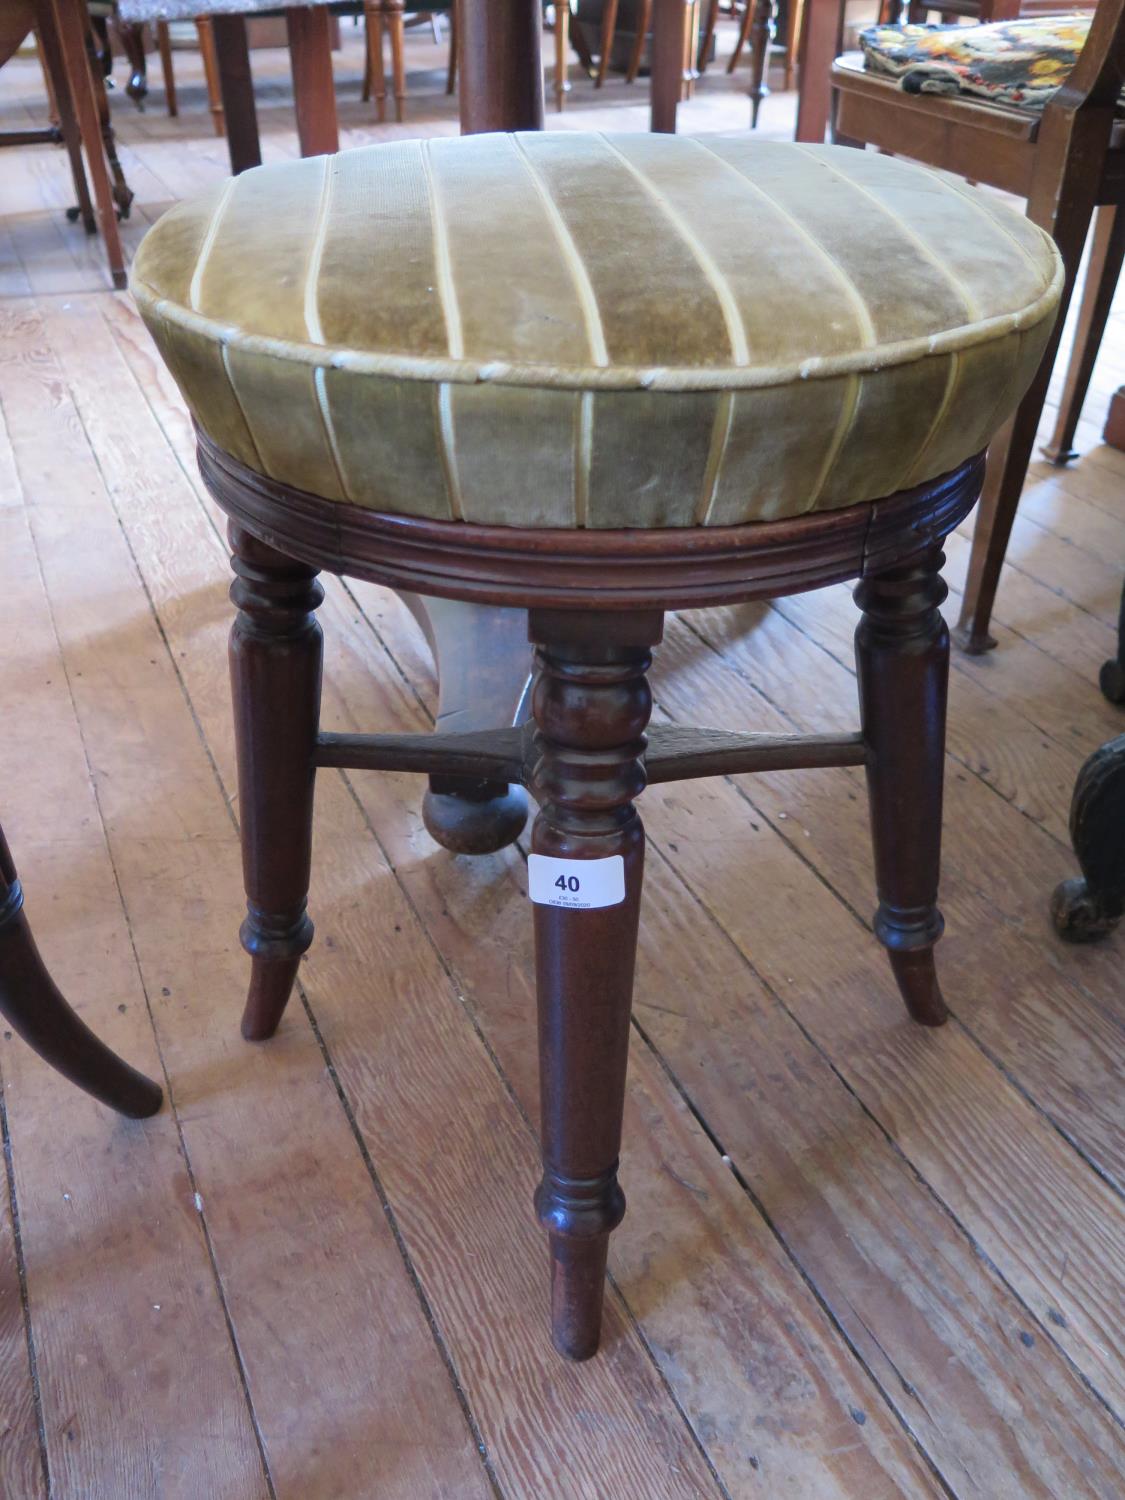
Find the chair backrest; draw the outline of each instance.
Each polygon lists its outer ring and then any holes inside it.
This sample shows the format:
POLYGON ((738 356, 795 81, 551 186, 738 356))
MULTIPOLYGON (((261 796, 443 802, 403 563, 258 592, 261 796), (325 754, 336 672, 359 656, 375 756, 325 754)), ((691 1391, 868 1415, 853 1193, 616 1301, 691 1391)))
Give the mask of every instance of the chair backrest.
POLYGON ((1045 120, 1081 110, 1103 110, 1112 116, 1125 79, 1125 0, 1098 0, 1086 42, 1072 71, 1045 110, 1045 120))

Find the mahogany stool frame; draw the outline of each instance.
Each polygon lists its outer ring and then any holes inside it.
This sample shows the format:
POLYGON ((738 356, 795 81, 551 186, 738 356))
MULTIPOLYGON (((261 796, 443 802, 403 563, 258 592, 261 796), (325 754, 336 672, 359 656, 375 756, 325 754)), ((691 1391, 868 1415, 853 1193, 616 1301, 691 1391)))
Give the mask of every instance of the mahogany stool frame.
POLYGON ((646 783, 788 768, 865 765, 870 796, 879 905, 874 925, 912 1018, 933 1027, 947 1019, 932 954, 943 925, 937 905, 949 637, 942 618, 941 541, 976 503, 983 477, 983 454, 938 479, 880 501, 800 518, 730 527, 651 530, 523 530, 390 515, 320 498, 258 475, 197 431, 200 474, 230 521, 236 617, 230 647, 248 912, 240 934, 253 963, 242 1034, 260 1040, 275 1033, 314 930, 307 911, 315 777, 318 767, 407 771, 485 785, 524 784, 539 803, 531 851, 572 860, 624 858, 625 899, 590 911, 535 905, 544 1173, 535 1203, 551 1244, 553 1337, 562 1354, 581 1360, 598 1348, 608 1238, 625 1211, 617 1176, 645 837, 635 803, 646 783), (422 735, 326 734, 318 729, 323 634, 315 618, 321 569, 425 595, 526 610, 537 662, 532 724, 484 731, 422 735), (675 727, 646 730, 652 702, 646 676, 667 609, 749 601, 803 591, 857 577, 860 729, 846 735, 772 736, 675 727))

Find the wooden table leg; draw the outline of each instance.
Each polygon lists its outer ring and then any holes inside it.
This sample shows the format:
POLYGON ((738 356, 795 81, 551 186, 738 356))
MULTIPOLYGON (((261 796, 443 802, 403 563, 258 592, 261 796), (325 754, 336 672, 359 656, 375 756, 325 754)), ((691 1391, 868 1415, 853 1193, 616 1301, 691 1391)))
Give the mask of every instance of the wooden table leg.
POLYGON ((85 7, 76 0, 39 0, 37 15, 40 28, 52 27, 56 34, 83 142, 113 285, 118 290, 126 288, 127 280, 115 206, 106 160, 85 37, 85 7))
POLYGON ((302 157, 335 153, 339 148, 338 128, 331 53, 331 16, 325 7, 290 6, 285 9, 300 150, 302 157))
POLYGON ((795 138, 798 142, 823 143, 831 115, 831 69, 838 51, 842 9, 841 0, 805 0, 799 54, 799 86, 797 120, 795 138))
POLYGON ((156 1113, 163 1101, 160 1087, 130 1066, 105 1046, 75 1013, 54 984, 36 948, 24 911, 22 891, 3 832, 0 828, 0 1014, 29 1045, 52 1066, 92 1096, 129 1117, 142 1118, 156 1113))
POLYGON ((660 133, 675 133, 677 111, 684 85, 684 61, 688 19, 691 12, 690 0, 654 0, 651 77, 651 130, 660 133))
POLYGON ((261 164, 261 150, 244 16, 237 14, 214 14, 210 20, 221 92, 232 175, 261 164))

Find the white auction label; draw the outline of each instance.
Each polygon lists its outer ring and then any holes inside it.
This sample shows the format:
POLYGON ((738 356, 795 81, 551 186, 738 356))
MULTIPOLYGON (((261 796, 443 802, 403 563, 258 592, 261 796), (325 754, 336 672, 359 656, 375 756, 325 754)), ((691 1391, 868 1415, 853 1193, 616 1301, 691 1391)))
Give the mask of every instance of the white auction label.
POLYGON ((608 907, 620 904, 625 897, 624 862, 621 854, 599 859, 569 859, 531 853, 529 857, 529 896, 537 904, 576 910, 584 910, 608 907))

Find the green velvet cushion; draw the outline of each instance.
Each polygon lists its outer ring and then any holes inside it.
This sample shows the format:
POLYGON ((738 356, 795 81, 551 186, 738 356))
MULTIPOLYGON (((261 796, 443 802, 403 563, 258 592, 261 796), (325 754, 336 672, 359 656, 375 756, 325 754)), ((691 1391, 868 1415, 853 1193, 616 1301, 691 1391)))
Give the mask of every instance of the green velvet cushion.
POLYGON ((564 132, 397 142, 253 170, 168 213, 148 235, 135 260, 132 286, 143 315, 199 423, 216 443, 259 472, 324 497, 392 512, 518 526, 656 527, 742 523, 869 501, 945 472, 982 447, 1016 406, 1038 363, 1059 301, 1061 262, 1048 236, 994 199, 914 165, 857 150, 754 141, 746 135, 701 137, 564 132))

